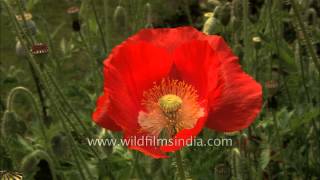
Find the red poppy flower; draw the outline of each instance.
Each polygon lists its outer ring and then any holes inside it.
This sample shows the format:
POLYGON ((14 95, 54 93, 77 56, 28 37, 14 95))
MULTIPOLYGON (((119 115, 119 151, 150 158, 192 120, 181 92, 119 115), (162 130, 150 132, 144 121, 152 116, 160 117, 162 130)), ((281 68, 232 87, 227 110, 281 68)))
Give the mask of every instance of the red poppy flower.
MULTIPOLYGON (((237 58, 221 37, 213 35, 209 36, 202 33, 191 27, 180 27, 178 28, 148 29, 142 30, 115 48, 104 62, 104 94, 98 98, 96 110, 93 114, 93 118, 96 123, 105 128, 116 131, 123 131, 125 140, 135 136, 135 140, 147 137, 159 138, 164 134, 172 138, 173 142, 177 140, 186 140, 196 136, 202 129, 206 127, 222 132, 238 131, 249 126, 260 111, 262 102, 262 93, 261 86, 241 69, 237 58)), ((178 150, 187 144, 181 143, 176 143, 165 145, 150 144, 138 145, 129 142, 129 148, 138 150, 155 158, 163 158, 167 157, 165 153, 178 150)))

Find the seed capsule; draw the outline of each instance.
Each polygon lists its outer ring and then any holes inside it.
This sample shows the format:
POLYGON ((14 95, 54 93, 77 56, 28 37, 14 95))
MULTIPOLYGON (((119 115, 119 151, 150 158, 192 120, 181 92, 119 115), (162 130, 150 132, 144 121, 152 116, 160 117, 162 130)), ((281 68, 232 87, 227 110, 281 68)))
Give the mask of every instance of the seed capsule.
POLYGON ((34 55, 47 54, 48 52, 48 46, 46 44, 40 43, 36 43, 38 44, 35 44, 32 46, 31 53, 34 55))

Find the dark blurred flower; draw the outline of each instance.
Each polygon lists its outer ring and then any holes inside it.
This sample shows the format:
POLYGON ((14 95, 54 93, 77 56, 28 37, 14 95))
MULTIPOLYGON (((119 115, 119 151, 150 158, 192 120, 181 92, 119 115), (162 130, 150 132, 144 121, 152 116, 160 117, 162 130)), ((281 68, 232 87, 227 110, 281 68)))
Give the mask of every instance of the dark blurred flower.
POLYGON ((173 144, 168 145, 148 144, 135 144, 132 140, 128 146, 132 149, 138 150, 155 158, 166 158, 165 152, 177 151, 186 145, 187 139, 191 139, 198 135, 204 126, 222 132, 238 131, 249 126, 260 111, 262 104, 262 95, 261 86, 242 70, 237 58, 222 38, 218 36, 207 36, 191 27, 181 27, 177 28, 147 29, 141 31, 114 49, 104 63, 104 94, 99 97, 93 118, 96 123, 107 129, 124 132, 124 138, 128 140, 133 137, 137 139, 159 138, 161 134, 166 133, 168 138, 172 138, 173 144))
POLYGON ((72 28, 75 32, 79 32, 81 29, 81 24, 79 20, 73 20, 72 23, 72 28))

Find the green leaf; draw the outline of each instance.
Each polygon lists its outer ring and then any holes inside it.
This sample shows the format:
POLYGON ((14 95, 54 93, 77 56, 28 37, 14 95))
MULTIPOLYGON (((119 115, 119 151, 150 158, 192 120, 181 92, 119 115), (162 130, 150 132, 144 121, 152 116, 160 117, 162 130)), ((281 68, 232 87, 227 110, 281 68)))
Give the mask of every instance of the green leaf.
POLYGON ((261 145, 262 147, 261 153, 260 154, 259 165, 262 170, 264 170, 266 168, 270 161, 270 154, 271 152, 270 145, 265 143, 261 145))

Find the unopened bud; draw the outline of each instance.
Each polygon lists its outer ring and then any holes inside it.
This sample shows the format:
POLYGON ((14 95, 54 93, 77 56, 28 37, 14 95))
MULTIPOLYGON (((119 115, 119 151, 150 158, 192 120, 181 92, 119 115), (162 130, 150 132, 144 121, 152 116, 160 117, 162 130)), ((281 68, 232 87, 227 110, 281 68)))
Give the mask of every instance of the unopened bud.
POLYGON ((272 95, 273 95, 277 92, 278 88, 278 82, 275 80, 268 80, 267 82, 266 80, 265 86, 267 89, 269 94, 272 95))
POLYGON ((148 28, 152 28, 153 27, 153 23, 152 20, 153 22, 152 13, 152 8, 150 3, 146 3, 145 5, 146 21, 146 26, 144 27, 148 28))
POLYGON ((18 22, 19 22, 23 29, 26 33, 32 36, 35 36, 37 32, 37 28, 35 23, 32 19, 32 14, 30 13, 24 13, 22 17, 22 15, 17 15, 16 18, 18 22))
POLYGON ((229 24, 231 15, 231 6, 229 2, 227 3, 226 3, 220 7, 218 12, 217 13, 217 17, 220 21, 222 25, 227 26, 229 24))
POLYGON ((56 156, 63 157, 67 157, 69 155, 71 147, 69 142, 67 136, 65 136, 65 135, 61 133, 55 136, 51 139, 51 145, 53 152, 56 156))
POLYGON ((17 39, 16 46, 16 55, 19 57, 26 57, 27 56, 27 52, 23 47, 20 41, 18 40, 17 39))
POLYGON ((261 43, 262 41, 260 37, 258 36, 256 36, 252 38, 252 42, 254 43, 254 47, 257 49, 259 49, 261 47, 261 43))
POLYGON ((7 137, 19 135, 23 135, 26 131, 26 127, 25 123, 21 120, 19 120, 19 119, 15 113, 10 111, 5 111, 5 112, 2 118, 1 129, 1 133, 3 137, 7 137))
POLYGON ((27 33, 28 32, 31 36, 35 36, 37 33, 37 27, 34 21, 32 20, 26 21, 26 24, 24 26, 24 27, 27 33))
POLYGON ((205 21, 202 32, 208 35, 213 34, 214 34, 215 30, 216 27, 218 22, 217 22, 218 20, 213 16, 209 18, 205 21))
POLYGON ((315 25, 316 27, 317 23, 317 13, 315 9, 313 8, 309 8, 306 13, 306 17, 307 19, 308 25, 315 25))
POLYGON ((113 16, 113 21, 116 29, 121 32, 125 32, 127 29, 127 23, 128 25, 127 18, 127 13, 126 11, 122 6, 118 5, 115 10, 113 16))
POLYGON ((32 152, 24 157, 21 162, 20 170, 24 173, 28 173, 36 171, 38 165, 41 160, 45 160, 51 165, 53 164, 51 159, 49 155, 44 151, 40 150, 36 150, 32 152))

